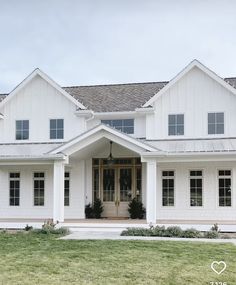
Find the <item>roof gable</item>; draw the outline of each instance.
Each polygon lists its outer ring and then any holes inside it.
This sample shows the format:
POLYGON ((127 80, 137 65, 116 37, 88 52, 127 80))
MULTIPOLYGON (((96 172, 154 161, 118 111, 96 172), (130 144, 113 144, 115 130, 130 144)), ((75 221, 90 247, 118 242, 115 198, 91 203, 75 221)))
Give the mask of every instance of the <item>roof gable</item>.
POLYGON ((147 107, 152 106, 155 101, 160 97, 171 87, 177 82, 181 79, 191 70, 195 67, 199 68, 201 71, 205 73, 211 78, 217 82, 222 86, 235 95, 236 95, 236 89, 231 85, 224 80, 215 73, 209 69, 197 60, 194 60, 188 65, 179 73, 171 80, 170 80, 168 84, 167 84, 157 93, 149 100, 143 105, 143 107, 147 107))
POLYGON ((77 100, 70 95, 53 80, 42 71, 41 70, 37 68, 9 93, 0 103, 0 108, 4 105, 10 100, 23 88, 37 76, 39 76, 43 79, 49 84, 57 90, 69 100, 73 103, 79 108, 82 109, 86 109, 86 107, 77 100))

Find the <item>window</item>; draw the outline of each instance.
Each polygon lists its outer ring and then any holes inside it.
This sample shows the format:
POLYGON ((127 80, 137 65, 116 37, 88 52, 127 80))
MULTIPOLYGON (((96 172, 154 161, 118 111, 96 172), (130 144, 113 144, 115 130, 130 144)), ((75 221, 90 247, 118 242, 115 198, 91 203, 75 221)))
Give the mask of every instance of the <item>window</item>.
POLYGON ((25 140, 29 139, 29 120, 16 120, 16 140, 25 140))
POLYGON ((50 139, 63 139, 64 137, 64 120, 62 119, 51 119, 50 122, 50 139))
POLYGON ((129 134, 133 134, 134 132, 134 119, 123 119, 119 120, 101 120, 101 123, 108 125, 117 129, 125 133, 129 134))
POLYGON ((231 170, 219 170, 218 174, 219 184, 219 206, 231 206, 231 170))
POLYGON ((45 187, 45 176, 43 172, 35 172, 33 175, 34 194, 34 206, 44 206, 45 187))
POLYGON ((168 132, 169 136, 176 135, 184 135, 184 114, 176 114, 172 115, 169 115, 168 118, 168 132))
POLYGON ((224 134, 224 113, 222 112, 220 113, 208 113, 208 134, 224 134))
POLYGON ((162 205, 165 206, 174 206, 174 171, 162 171, 162 205))
POLYGON ((202 206, 202 198, 203 182, 202 171, 200 170, 191 170, 190 173, 190 206, 193 207, 198 206, 202 206))
POLYGON ((9 191, 10 189, 9 202, 10 206, 19 206, 20 204, 20 173, 9 173, 9 191))
POLYGON ((69 172, 65 172, 64 177, 64 206, 69 206, 70 200, 70 174, 69 172))

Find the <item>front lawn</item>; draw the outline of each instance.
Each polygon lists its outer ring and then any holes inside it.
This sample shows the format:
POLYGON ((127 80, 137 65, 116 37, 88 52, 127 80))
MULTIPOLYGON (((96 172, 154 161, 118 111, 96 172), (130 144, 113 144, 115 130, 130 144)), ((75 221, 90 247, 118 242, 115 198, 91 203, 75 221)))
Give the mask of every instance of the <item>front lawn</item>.
POLYGON ((7 284, 16 285, 38 284, 47 285, 74 284, 79 285, 100 284, 104 285, 109 284, 136 284, 180 285, 206 284, 210 285, 210 281, 224 281, 228 284, 235 284, 236 276, 236 246, 229 244, 191 243, 187 242, 139 241, 90 241, 68 240, 58 240, 56 236, 30 233, 20 233, 14 234, 0 233, 0 284, 9 285, 7 284), (227 267, 224 273, 218 275, 211 270, 210 265, 214 260, 218 261, 222 260, 226 262, 227 267))

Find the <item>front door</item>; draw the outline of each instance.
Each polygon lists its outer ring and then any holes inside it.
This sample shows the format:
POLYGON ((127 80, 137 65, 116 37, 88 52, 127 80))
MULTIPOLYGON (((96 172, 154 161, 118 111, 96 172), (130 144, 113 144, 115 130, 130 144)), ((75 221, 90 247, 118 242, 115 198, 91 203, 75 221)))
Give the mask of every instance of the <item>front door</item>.
POLYGON ((104 207, 104 211, 103 216, 106 217, 129 217, 128 210, 128 204, 130 200, 131 202, 132 196, 132 167, 117 167, 115 168, 104 168, 102 178, 102 199, 104 207))

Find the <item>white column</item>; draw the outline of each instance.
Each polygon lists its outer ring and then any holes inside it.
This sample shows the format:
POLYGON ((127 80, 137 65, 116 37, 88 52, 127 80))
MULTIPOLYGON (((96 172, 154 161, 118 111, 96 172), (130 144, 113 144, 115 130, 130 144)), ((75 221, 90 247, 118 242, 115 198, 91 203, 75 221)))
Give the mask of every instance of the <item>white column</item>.
POLYGON ((156 202, 157 197, 156 193, 157 189, 156 190, 157 180, 156 182, 157 176, 157 164, 155 160, 149 160, 151 161, 147 161, 146 166, 146 217, 147 223, 157 224, 156 223, 156 209, 157 211, 156 202))
POLYGON ((53 221, 54 223, 58 221, 59 222, 63 222, 64 220, 64 162, 62 161, 55 161, 54 163, 54 167, 53 186, 53 221))

